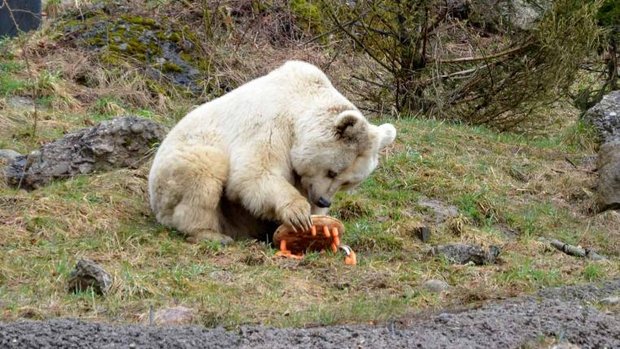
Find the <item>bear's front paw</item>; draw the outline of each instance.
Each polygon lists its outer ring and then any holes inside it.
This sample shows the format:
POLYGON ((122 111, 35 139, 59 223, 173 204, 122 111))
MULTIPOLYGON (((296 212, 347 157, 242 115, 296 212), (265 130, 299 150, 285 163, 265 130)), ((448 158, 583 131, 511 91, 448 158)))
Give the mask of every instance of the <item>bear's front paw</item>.
POLYGON ((296 232, 301 231, 306 231, 310 230, 312 226, 311 213, 311 206, 306 199, 296 199, 283 206, 278 210, 278 216, 283 223, 293 228, 296 232))

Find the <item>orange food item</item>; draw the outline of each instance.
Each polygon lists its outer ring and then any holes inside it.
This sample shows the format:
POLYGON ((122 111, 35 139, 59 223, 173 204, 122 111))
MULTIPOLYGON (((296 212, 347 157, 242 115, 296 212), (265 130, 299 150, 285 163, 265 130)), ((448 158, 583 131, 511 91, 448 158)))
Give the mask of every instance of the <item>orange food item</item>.
POLYGON ((327 238, 331 237, 329 229, 330 228, 326 225, 324 225, 323 228, 324 236, 327 238))
POLYGON ((321 215, 312 215, 312 221, 313 225, 308 231, 296 232, 290 227, 283 225, 279 226, 274 235, 274 243, 280 250, 275 255, 289 258, 298 258, 308 251, 321 251, 330 250, 337 253, 340 243, 340 237, 345 233, 344 225, 338 220, 332 217, 321 215))
POLYGON ((356 255, 354 251, 348 246, 345 245, 345 246, 340 247, 345 251, 346 255, 344 261, 346 265, 355 265, 357 264, 356 255))

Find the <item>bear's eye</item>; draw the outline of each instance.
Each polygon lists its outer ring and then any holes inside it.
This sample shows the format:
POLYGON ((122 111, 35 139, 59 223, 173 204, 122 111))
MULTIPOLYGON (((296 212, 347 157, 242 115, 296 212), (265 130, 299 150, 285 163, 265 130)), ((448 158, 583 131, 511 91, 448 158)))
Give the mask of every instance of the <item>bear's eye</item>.
POLYGON ((328 177, 333 179, 333 178, 337 177, 337 173, 335 171, 329 170, 327 173, 327 175, 328 177))

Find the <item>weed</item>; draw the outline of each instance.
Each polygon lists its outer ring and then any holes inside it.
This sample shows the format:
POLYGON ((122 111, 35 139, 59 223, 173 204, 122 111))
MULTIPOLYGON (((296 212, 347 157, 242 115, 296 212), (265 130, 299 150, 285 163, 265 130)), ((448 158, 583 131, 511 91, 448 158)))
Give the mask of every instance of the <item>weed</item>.
POLYGON ((593 262, 592 263, 588 263, 583 270, 582 273, 584 279, 590 282, 598 280, 602 278, 605 274, 605 273, 600 265, 593 262))

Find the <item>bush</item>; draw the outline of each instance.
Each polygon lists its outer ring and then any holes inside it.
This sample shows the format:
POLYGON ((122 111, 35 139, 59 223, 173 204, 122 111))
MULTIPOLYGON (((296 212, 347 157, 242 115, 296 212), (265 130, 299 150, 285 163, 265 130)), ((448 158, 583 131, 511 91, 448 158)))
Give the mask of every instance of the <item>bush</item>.
MULTIPOLYGON (((580 64, 593 51, 602 32, 595 17, 602 1, 558 0, 551 3, 542 1, 537 8, 543 13, 531 29, 518 29, 508 20, 503 21, 489 15, 488 24, 484 24, 484 0, 440 2, 428 0, 384 0, 380 1, 357 1, 353 4, 325 5, 336 28, 347 38, 351 48, 364 51, 373 61, 375 66, 369 75, 356 78, 367 84, 367 88, 387 90, 391 92, 391 102, 396 111, 403 114, 424 113, 429 116, 462 120, 474 124, 486 124, 502 130, 512 129, 545 121, 535 119, 536 112, 564 94, 573 81, 580 64)), ((506 10, 499 6, 494 12, 506 17, 506 10)), ((386 110, 385 106, 375 106, 374 110, 386 110)))

